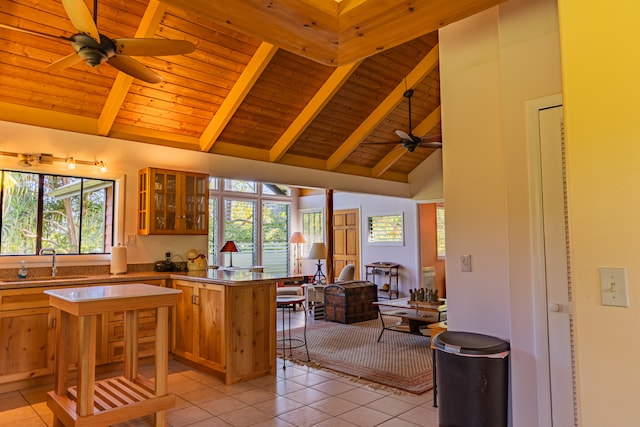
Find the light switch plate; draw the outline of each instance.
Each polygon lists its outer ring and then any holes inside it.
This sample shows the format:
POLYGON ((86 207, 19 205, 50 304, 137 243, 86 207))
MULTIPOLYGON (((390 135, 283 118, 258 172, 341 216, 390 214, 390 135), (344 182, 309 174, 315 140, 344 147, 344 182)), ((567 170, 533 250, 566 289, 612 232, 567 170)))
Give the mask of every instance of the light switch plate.
POLYGON ((627 273, 625 268, 600 268, 600 285, 601 289, 602 305, 629 307, 627 284, 627 273))
POLYGON ((460 256, 460 266, 461 272, 470 272, 472 271, 471 264, 471 255, 469 254, 463 254, 461 255, 460 256))

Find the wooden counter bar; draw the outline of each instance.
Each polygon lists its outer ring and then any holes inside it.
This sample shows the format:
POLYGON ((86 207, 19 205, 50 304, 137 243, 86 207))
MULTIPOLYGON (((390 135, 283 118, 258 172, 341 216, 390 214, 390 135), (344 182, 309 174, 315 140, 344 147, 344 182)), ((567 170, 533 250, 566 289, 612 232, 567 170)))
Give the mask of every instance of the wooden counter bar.
POLYGON ((48 393, 48 405, 54 413, 54 426, 106 426, 156 413, 156 426, 166 426, 166 410, 175 405, 175 396, 169 393, 167 387, 168 361, 168 330, 169 308, 176 304, 178 290, 143 284, 119 285, 53 289, 43 291, 49 296, 50 304, 56 311, 59 324, 56 330, 56 360, 55 389, 48 393), (98 315, 125 310, 125 350, 122 376, 95 382, 96 319, 98 315), (137 333, 138 325, 137 311, 146 309, 156 309, 155 382, 138 375, 137 333), (72 315, 78 318, 78 336, 80 344, 78 350, 77 385, 72 387, 68 385, 70 355, 67 349, 72 315))

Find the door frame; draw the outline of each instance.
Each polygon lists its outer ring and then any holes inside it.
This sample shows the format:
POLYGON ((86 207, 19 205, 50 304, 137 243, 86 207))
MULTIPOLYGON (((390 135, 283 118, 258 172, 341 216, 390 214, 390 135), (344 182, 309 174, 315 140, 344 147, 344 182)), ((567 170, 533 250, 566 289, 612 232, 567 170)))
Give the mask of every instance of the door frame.
MULTIPOLYGON (((560 402, 552 402, 550 373, 551 369, 550 353, 553 343, 549 341, 548 324, 548 304, 546 283, 547 279, 545 264, 545 249, 544 226, 542 204, 542 162, 540 150, 540 128, 539 111, 545 109, 563 105, 561 94, 557 94, 532 100, 526 102, 526 114, 528 138, 530 177, 532 249, 533 319, 535 332, 534 337, 536 352, 536 367, 538 415, 538 419, 541 425, 553 426, 553 408, 560 402)), ((575 409, 572 404, 575 424, 575 409)), ((571 360, 572 368, 576 369, 571 360)))

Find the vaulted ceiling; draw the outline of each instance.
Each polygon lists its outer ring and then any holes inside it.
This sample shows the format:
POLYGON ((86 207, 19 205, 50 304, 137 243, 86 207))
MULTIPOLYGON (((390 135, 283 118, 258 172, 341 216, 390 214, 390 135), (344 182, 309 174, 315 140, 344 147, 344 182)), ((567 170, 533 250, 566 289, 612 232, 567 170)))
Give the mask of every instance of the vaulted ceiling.
MULTIPOLYGON (((412 131, 417 137, 440 134, 440 105, 437 28, 498 3, 502 0, 415 1, 347 0, 216 1, 206 0, 99 0, 96 27, 107 37, 146 37, 188 40, 197 46, 194 52, 183 55, 156 57, 135 57, 162 76, 162 83, 146 83, 122 73, 105 63, 93 68, 82 62, 60 71, 45 71, 47 65, 74 51, 68 42, 5 28, 16 27, 35 32, 67 36, 77 33, 59 0, 5 0, 0 3, 0 120, 276 163, 404 182, 410 172, 435 151, 421 146, 411 153, 401 146, 394 130, 412 131), (406 99, 403 95, 408 88, 413 89, 411 130, 406 99)), ((93 13, 94 3, 86 3, 93 13)))

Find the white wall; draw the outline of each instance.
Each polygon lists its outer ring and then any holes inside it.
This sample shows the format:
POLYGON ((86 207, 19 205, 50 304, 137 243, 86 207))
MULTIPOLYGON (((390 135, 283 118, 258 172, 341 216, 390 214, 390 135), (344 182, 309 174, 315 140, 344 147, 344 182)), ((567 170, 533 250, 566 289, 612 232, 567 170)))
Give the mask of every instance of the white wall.
MULTIPOLYGON (((342 174, 233 158, 205 153, 115 139, 41 128, 7 122, 0 122, 0 151, 23 153, 50 153, 57 157, 71 157, 84 160, 104 160, 110 170, 105 174, 99 174, 93 167, 78 165, 76 174, 113 179, 124 179, 125 185, 124 209, 125 217, 119 231, 118 241, 124 241, 124 234, 136 234, 137 184, 137 173, 139 169, 149 166, 208 173, 213 176, 243 179, 248 179, 319 188, 333 188, 337 190, 371 194, 383 194, 397 197, 401 200, 409 200, 411 188, 408 183, 391 182, 366 177, 348 176, 342 174)), ((207 236, 136 236, 136 245, 128 245, 128 262, 133 264, 152 262, 163 258, 166 250, 185 257, 188 249, 195 248, 204 252, 207 247, 207 236)), ((32 166, 29 171, 70 174, 63 163, 47 166, 32 166)), ((0 168, 18 169, 16 157, 0 156, 0 168)), ((83 262, 93 264, 107 264, 109 256, 85 256, 83 262)), ((18 259, 0 257, 0 266, 18 266, 18 259)), ((413 210, 407 220, 408 230, 416 230, 413 210)), ((377 253, 370 260, 384 259, 384 254, 377 253)), ((400 254, 398 261, 406 265, 405 254, 400 254)), ((38 256, 29 259, 31 265, 37 265, 38 256)), ((406 244, 416 246, 412 236, 406 244)), ((60 257, 60 265, 66 265, 65 257, 60 257)), ((83 263, 76 256, 72 264, 83 263)), ((42 266, 49 260, 42 257, 42 266)), ((406 284, 412 280, 407 276, 406 284)), ((433 179, 440 180, 437 174, 433 179)), ((297 211, 295 204, 291 207, 297 211)), ((411 254, 415 257, 415 249, 411 254)))
MULTIPOLYGON (((359 209, 360 215, 360 243, 361 265, 360 278, 365 279, 365 264, 381 261, 394 262, 401 265, 399 281, 399 290, 401 295, 408 296, 409 290, 419 286, 420 259, 419 252, 417 207, 416 202, 410 199, 384 196, 376 196, 363 194, 342 192, 334 192, 334 210, 349 209, 359 209), (404 216, 405 241, 403 246, 376 246, 366 243, 367 231, 367 217, 375 215, 397 214, 401 212, 404 216)), ((325 208, 325 194, 300 197, 299 204, 299 209, 325 208)), ((313 274, 315 270, 313 263, 308 260, 303 263, 303 274, 313 274)))
POLYGON ((443 182, 446 205, 447 283, 449 329, 483 333, 503 338, 511 343, 511 424, 520 427, 545 425, 538 408, 545 405, 538 401, 537 386, 538 370, 533 296, 535 287, 542 285, 532 281, 532 257, 529 168, 525 101, 562 92, 556 0, 510 0, 499 6, 441 29, 440 34, 440 62, 443 142, 443 182), (461 254, 472 254, 472 273, 460 272, 458 259, 461 254))

